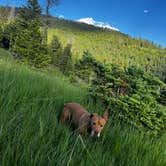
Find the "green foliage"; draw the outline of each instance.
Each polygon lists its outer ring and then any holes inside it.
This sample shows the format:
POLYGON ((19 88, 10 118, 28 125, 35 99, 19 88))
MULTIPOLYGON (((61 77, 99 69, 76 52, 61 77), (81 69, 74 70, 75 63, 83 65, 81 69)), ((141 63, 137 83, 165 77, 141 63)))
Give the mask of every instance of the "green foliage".
POLYGON ((40 18, 41 17, 41 13, 42 11, 41 7, 38 2, 38 0, 28 0, 27 2, 27 6, 26 6, 22 8, 20 8, 19 13, 18 12, 20 18, 25 20, 28 21, 29 21, 40 18))
POLYGON ((72 55, 71 49, 72 45, 71 44, 67 44, 67 46, 63 49, 60 42, 59 41, 57 37, 58 36, 54 36, 54 37, 49 47, 49 51, 51 58, 51 64, 54 65, 54 66, 59 68, 64 74, 68 74, 73 68, 72 55))
POLYGON ((158 99, 158 101, 164 105, 165 107, 166 105, 166 89, 161 89, 161 91, 160 89, 161 93, 158 99))
MULTIPOLYGON (((39 5, 37 0, 28 0, 27 6, 23 8, 19 9, 17 7, 17 11, 19 14, 19 19, 18 17, 11 21, 6 22, 2 22, 4 23, 0 25, 0 46, 4 48, 8 49, 12 47, 18 34, 19 34, 24 30, 27 28, 28 28, 28 23, 29 25, 30 21, 38 19, 39 22, 39 18, 41 15, 41 9, 40 5, 39 5)), ((11 8, 3 8, 5 9, 3 10, 7 9, 6 10, 8 9, 8 14, 9 14, 9 10, 11 10, 11 8)))
POLYGON ((8 20, 9 12, 10 12, 10 8, 5 7, 7 8, 0 6, 0 23, 6 22, 8 20))
POLYGON ((54 36, 52 42, 50 44, 50 49, 49 50, 51 58, 51 64, 55 66, 56 67, 60 66, 59 65, 59 60, 62 55, 63 51, 61 44, 58 39, 57 36, 54 36))
POLYGON ((3 42, 2 44, 3 38, 3 29, 1 24, 0 29, 0 48, 4 47, 3 46, 3 42))
POLYGON ((9 49, 10 48, 13 53, 14 57, 15 58, 34 66, 40 68, 48 65, 50 61, 50 57, 48 52, 47 45, 43 43, 43 37, 41 34, 40 29, 41 23, 38 19, 41 13, 41 10, 37 0, 32 0, 34 1, 29 0, 27 5, 27 7, 23 8, 25 9, 20 11, 20 18, 5 24, 1 26, 0 35, 0 40, 1 46, 7 49, 9 49))
POLYGON ((88 64, 84 64, 84 59, 88 57, 88 55, 92 55, 89 53, 91 52, 85 51, 83 54, 82 60, 75 61, 77 62, 75 64, 73 70, 70 74, 71 81, 80 83, 87 84, 91 83, 91 80, 96 76, 94 71, 92 70, 94 69, 89 68, 89 65, 88 64))
POLYGON ((166 78, 165 70, 166 54, 166 49, 162 49, 162 48, 156 45, 151 42, 141 39, 135 39, 131 37, 120 32, 112 31, 105 29, 98 28, 87 24, 79 23, 72 21, 54 18, 49 17, 49 21, 48 40, 50 44, 51 39, 52 41, 52 36, 55 35, 59 38, 60 42, 63 44, 63 48, 68 42, 72 43, 72 47, 73 59, 75 61, 81 58, 84 51, 89 50, 94 56, 98 60, 103 63, 105 62, 118 64, 124 68, 126 68, 131 65, 136 65, 144 68, 147 72, 152 73, 159 77, 163 80, 166 78))
POLYGON ((8 23, 6 23, 2 25, 0 25, 0 46, 6 49, 7 49, 11 48, 14 43, 16 38, 18 34, 20 34, 22 30, 26 29, 28 27, 28 23, 20 19, 17 19, 8 23))
POLYGON ((83 70, 86 68, 94 71, 96 75, 93 79, 90 86, 89 91, 89 95, 94 101, 98 101, 102 102, 105 107, 106 108, 112 111, 112 113, 116 114, 119 119, 124 122, 132 125, 141 131, 145 131, 148 133, 158 134, 166 130, 166 107, 162 106, 158 101, 160 94, 158 87, 166 87, 166 85, 157 78, 153 76, 148 74, 141 69, 134 66, 130 66, 124 70, 123 68, 119 66, 114 64, 110 65, 105 65, 101 63, 92 57, 92 55, 85 53, 82 58, 76 66, 77 70, 83 70))
POLYGON ((4 49, 0 48, 0 61, 2 61, 6 62, 7 60, 7 62, 13 60, 13 58, 10 52, 4 49))
MULTIPOLYGON (((97 112, 102 114, 103 108, 90 102, 89 103, 85 102, 86 98, 86 91, 78 86, 74 86, 62 75, 56 76, 57 72, 50 74, 50 72, 45 73, 32 70, 22 65, 7 61, 4 62, 0 57, 0 140, 0 165, 66 165, 77 165, 84 166, 88 165, 109 166, 107 165, 116 166, 150 166, 148 165, 162 166, 166 165, 165 151, 166 147, 166 135, 158 138, 145 136, 135 131, 131 128, 121 126, 118 122, 118 120, 115 122, 116 117, 110 114, 109 120, 100 138, 94 139, 87 137, 82 137, 75 135, 69 127, 58 122, 59 115, 63 108, 64 103, 74 101, 80 103, 90 112, 97 112)), ((0 55, 4 54, 4 58, 8 52, 0 49, 0 55)))
POLYGON ((12 51, 14 55, 14 57, 28 63, 29 64, 39 68, 43 67, 48 65, 50 61, 50 56, 48 55, 48 51, 47 46, 42 43, 42 36, 40 30, 39 22, 36 19, 29 24, 27 29, 24 30, 16 37, 15 42, 12 48, 12 51))
POLYGON ((67 44, 67 45, 64 49, 62 56, 59 57, 59 63, 58 64, 61 71, 65 74, 66 74, 72 70, 72 65, 73 67, 72 60, 72 54, 71 49, 72 45, 71 44, 67 44))

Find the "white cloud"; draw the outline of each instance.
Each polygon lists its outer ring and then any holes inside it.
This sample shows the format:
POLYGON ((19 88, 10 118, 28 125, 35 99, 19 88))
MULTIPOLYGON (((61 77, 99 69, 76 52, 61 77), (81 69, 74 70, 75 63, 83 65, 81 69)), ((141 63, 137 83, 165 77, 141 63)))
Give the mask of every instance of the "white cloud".
POLYGON ((149 10, 145 9, 144 12, 145 14, 149 13, 149 10))
POLYGON ((82 18, 76 21, 84 23, 91 25, 93 25, 97 27, 105 28, 116 31, 119 31, 119 29, 112 26, 107 23, 102 22, 98 21, 96 21, 92 18, 90 17, 86 17, 88 18, 82 18))

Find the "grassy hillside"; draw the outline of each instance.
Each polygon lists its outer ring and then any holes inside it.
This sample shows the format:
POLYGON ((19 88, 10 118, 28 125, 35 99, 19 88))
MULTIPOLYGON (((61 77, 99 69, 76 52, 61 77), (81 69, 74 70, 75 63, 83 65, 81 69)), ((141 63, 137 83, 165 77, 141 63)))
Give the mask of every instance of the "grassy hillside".
MULTIPOLYGON (((83 23, 79 23, 67 20, 50 17, 48 21, 49 23, 48 42, 50 43, 54 35, 58 36, 64 47, 68 43, 72 43, 73 59, 76 60, 81 58, 84 51, 89 50, 96 58, 102 62, 107 63, 114 63, 119 64, 124 67, 127 67, 129 64, 136 65, 143 67, 146 71, 150 71, 164 80, 166 80, 166 49, 160 47, 146 40, 140 39, 134 39, 127 35, 120 32, 112 31, 105 29, 98 28, 91 25, 88 25, 83 23)), ((0 7, 0 18, 7 18, 8 15, 11 8, 0 7)), ((15 10, 15 15, 17 15, 18 9, 17 7, 15 10)), ((43 15, 42 19, 44 20, 45 18, 43 15)))
POLYGON ((73 21, 62 20, 54 18, 50 18, 49 23, 50 21, 50 27, 48 35, 49 43, 52 39, 53 35, 57 35, 64 46, 68 43, 71 43, 73 46, 72 50, 74 55, 74 59, 80 58, 85 50, 89 50, 97 59, 103 62, 110 63, 116 63, 126 67, 130 64, 136 65, 144 67, 148 71, 150 71, 161 77, 165 78, 166 64, 166 49, 162 49, 162 48, 152 43, 142 39, 134 39, 126 35, 119 32, 114 31, 106 30, 89 25, 81 23, 71 22, 73 21))
MULTIPOLYGON (((92 165, 106 166, 109 165, 134 166, 150 166, 148 165, 162 166, 166 166, 166 137, 164 124, 165 118, 160 110, 161 107, 155 107, 159 95, 158 84, 154 84, 153 79, 146 79, 142 72, 137 72, 136 76, 130 77, 126 74, 128 65, 135 64, 142 67, 146 70, 162 76, 165 70, 165 54, 166 50, 146 41, 133 39, 128 36, 118 32, 105 30, 88 25, 69 21, 50 18, 50 23, 48 35, 49 44, 54 34, 58 36, 64 46, 68 43, 73 43, 73 58, 75 61, 82 56, 83 51, 88 50, 100 61, 106 63, 115 63, 127 69, 125 70, 118 70, 114 73, 101 67, 103 63, 96 63, 89 66, 100 68, 94 69, 104 77, 96 84, 92 84, 87 88, 83 85, 71 83, 69 79, 49 64, 49 68, 37 69, 31 66, 27 66, 18 59, 13 60, 13 56, 7 51, 0 49, 0 165, 92 165), (73 133, 69 126, 60 124, 58 120, 59 115, 63 108, 64 103, 69 102, 76 102, 80 103, 90 112, 97 112, 102 115, 104 109, 104 105, 101 98, 104 94, 108 99, 118 100, 118 94, 123 100, 125 105, 120 101, 114 103, 116 107, 111 106, 109 109, 110 113, 109 121, 100 138, 93 138, 86 136, 82 137, 73 133), (150 136, 141 130, 137 130, 128 123, 123 123, 116 113, 119 111, 120 115, 125 110, 128 114, 135 123, 139 118, 140 112, 144 114, 141 124, 153 128, 152 123, 162 127, 161 133, 155 136, 150 136), (93 94, 100 103, 93 104, 89 99, 93 99, 90 89, 95 90, 93 94), (132 99, 128 97, 132 91, 134 95, 132 99), (143 95, 144 93, 149 94, 149 97, 143 95), (125 89, 120 85, 125 84, 125 89), (124 93, 119 92, 124 89, 124 93), (139 94, 135 95, 136 90, 139 94), (94 88, 98 87, 99 91, 94 88), (135 77, 132 81, 129 80, 135 77), (132 85, 130 89, 130 82, 132 85), (124 110, 121 106, 124 106, 124 110)), ((30 53, 31 56, 40 54, 35 52, 35 54, 30 53)), ((75 74, 80 70, 75 68, 75 74)), ((87 70, 82 70, 86 75, 87 70)), ((30 42, 35 43, 33 38, 30 42)), ((18 43, 23 44, 22 40, 18 43)), ((26 52, 31 49, 27 48, 26 52)), ((163 103, 165 101, 163 96, 163 103)))
POLYGON ((110 115, 109 122, 101 138, 97 139, 94 139, 86 137, 82 138, 74 134, 67 126, 63 125, 58 122, 58 117, 64 103, 70 101, 74 101, 79 102, 92 112, 103 112, 102 108, 86 102, 86 90, 72 85, 64 76, 51 74, 47 72, 41 72, 33 70, 15 63, 12 60, 9 53, 3 50, 0 50, 0 165, 79 165, 97 165, 104 166, 109 165, 150 166, 148 165, 162 166, 166 165, 165 151, 166 147, 166 135, 159 138, 150 138, 139 133, 130 128, 123 128, 118 122, 112 121, 113 117, 110 115))

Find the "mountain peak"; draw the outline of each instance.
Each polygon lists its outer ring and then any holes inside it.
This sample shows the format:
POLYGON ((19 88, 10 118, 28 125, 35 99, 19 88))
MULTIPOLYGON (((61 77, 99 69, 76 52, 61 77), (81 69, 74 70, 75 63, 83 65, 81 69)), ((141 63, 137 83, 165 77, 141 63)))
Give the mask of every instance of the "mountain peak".
POLYGON ((86 23, 86 24, 93 25, 97 27, 103 28, 106 29, 104 28, 116 31, 119 31, 119 29, 110 25, 110 24, 99 21, 94 20, 92 17, 88 17, 86 18, 82 18, 75 21, 79 22, 86 23))

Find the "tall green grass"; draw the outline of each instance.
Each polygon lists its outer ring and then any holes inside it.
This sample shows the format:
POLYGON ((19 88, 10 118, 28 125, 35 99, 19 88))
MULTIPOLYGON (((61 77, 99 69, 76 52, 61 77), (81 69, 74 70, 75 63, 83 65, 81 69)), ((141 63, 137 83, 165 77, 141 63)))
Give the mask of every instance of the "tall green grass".
POLYGON ((108 123, 101 137, 97 139, 89 138, 88 136, 82 137, 75 135, 71 129, 67 125, 63 125, 58 122, 58 116, 62 109, 65 102, 79 102, 92 112, 97 112, 102 113, 103 111, 100 106, 95 106, 86 101, 86 90, 76 86, 74 86, 64 77, 51 75, 47 72, 44 73, 32 70, 20 65, 15 64, 9 61, 0 60, 0 165, 21 165, 25 166, 36 165, 57 165, 61 166, 70 165, 91 166, 96 165, 100 166, 115 165, 138 166, 150 166, 148 165, 162 166, 166 166, 166 135, 159 138, 150 138, 139 133, 127 127, 122 126, 114 121, 112 115, 111 115, 108 123))

